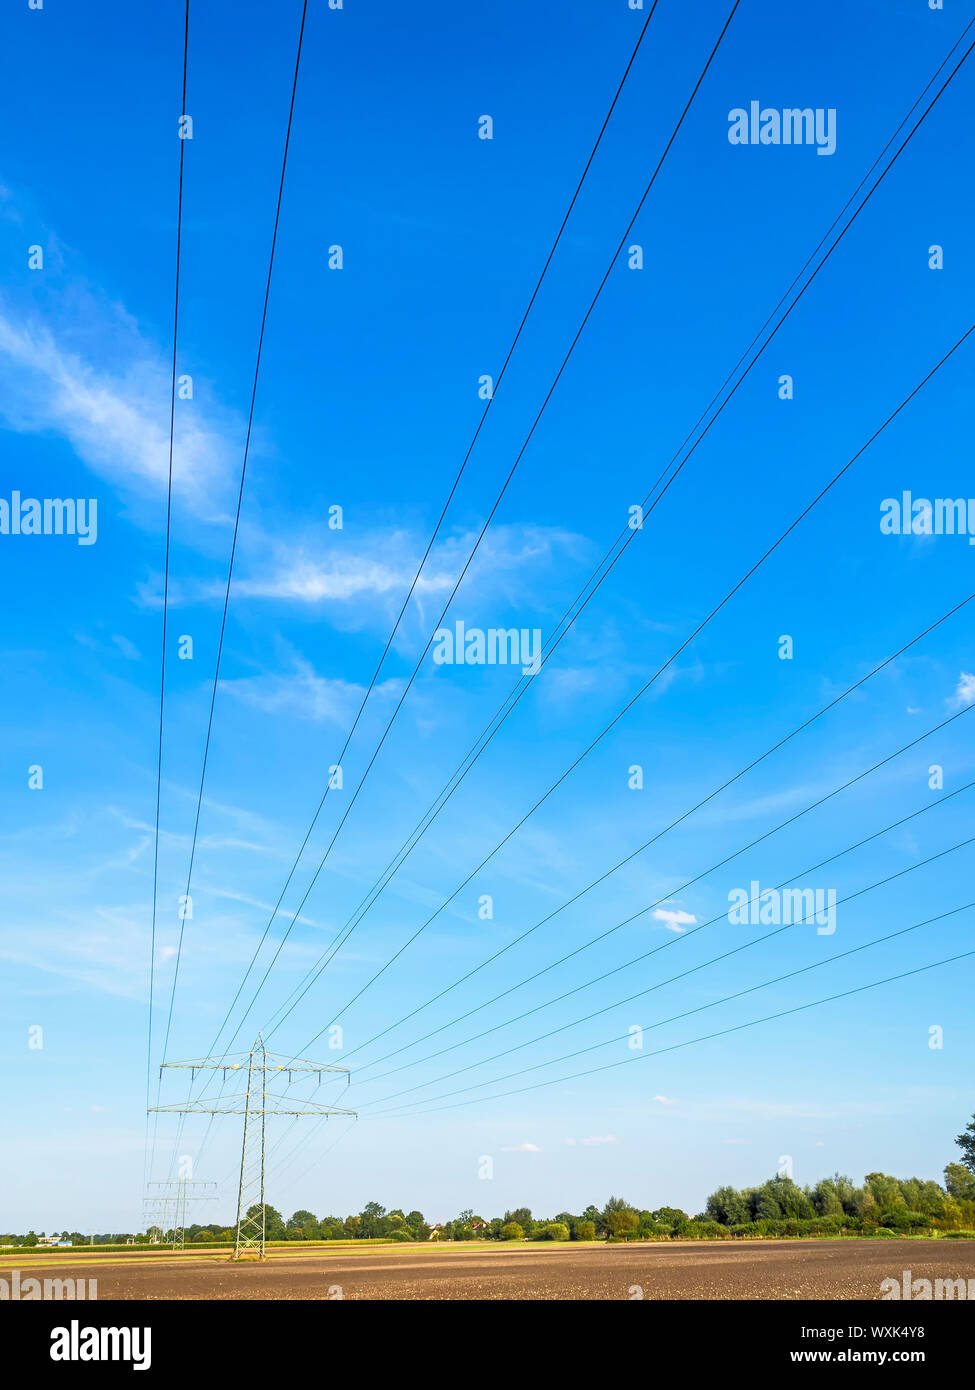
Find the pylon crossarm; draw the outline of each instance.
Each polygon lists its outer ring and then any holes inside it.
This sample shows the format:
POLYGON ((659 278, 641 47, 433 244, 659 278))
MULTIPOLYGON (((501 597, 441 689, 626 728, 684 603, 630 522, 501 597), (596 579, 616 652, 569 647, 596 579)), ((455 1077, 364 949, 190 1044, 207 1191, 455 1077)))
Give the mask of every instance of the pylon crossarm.
MULTIPOLYGON (((292 1116, 318 1115, 356 1118, 356 1111, 332 1108, 312 1102, 286 1102, 283 1098, 269 1097, 267 1099, 282 1100, 281 1106, 277 1104, 265 1111, 266 1115, 272 1117, 277 1115, 292 1116), (287 1108, 291 1105, 299 1105, 303 1108, 287 1108)), ((237 1103, 216 1107, 204 1102, 192 1102, 181 1105, 151 1107, 149 1112, 190 1114, 194 1113, 215 1115, 226 1114, 248 1114, 246 1098, 241 1098, 237 1103)))
MULTIPOLYGON (((301 1059, 291 1060, 282 1055, 262 1054, 262 1060, 255 1062, 251 1070, 255 1072, 349 1076, 349 1069, 333 1065, 316 1063, 301 1059)), ((162 1067, 169 1069, 189 1069, 193 1071, 214 1070, 225 1072, 238 1071, 245 1074, 249 1066, 250 1053, 241 1053, 198 1059, 163 1063, 162 1067)))
POLYGON ((180 1061, 166 1062, 161 1065, 167 1069, 193 1069, 200 1070, 211 1069, 246 1070, 248 1062, 249 1054, 247 1052, 180 1061))

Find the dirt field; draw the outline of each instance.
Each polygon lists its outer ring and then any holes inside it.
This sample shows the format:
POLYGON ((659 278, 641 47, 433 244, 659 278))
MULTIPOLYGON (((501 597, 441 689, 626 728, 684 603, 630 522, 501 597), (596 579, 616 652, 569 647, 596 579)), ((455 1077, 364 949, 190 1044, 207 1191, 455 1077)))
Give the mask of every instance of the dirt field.
POLYGON ((164 1299, 409 1300, 626 1300, 637 1285, 646 1299, 820 1299, 875 1300, 881 1296, 881 1281, 910 1269, 913 1277, 975 1279, 975 1241, 888 1240, 878 1241, 762 1241, 734 1243, 692 1242, 665 1244, 386 1247, 273 1253, 265 1263, 232 1264, 225 1254, 163 1254, 39 1256, 25 1252, 19 1259, 6 1252, 0 1261, 0 1276, 17 1267, 25 1277, 97 1278, 99 1299, 160 1300, 164 1299))

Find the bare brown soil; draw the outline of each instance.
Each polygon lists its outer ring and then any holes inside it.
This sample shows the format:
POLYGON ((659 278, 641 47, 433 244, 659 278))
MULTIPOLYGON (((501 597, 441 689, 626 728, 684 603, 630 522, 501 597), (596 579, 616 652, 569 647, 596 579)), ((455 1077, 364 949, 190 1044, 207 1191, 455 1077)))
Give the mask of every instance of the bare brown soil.
POLYGON ((105 1255, 13 1258, 5 1252, 0 1275, 19 1267, 22 1277, 97 1278, 99 1299, 390 1300, 624 1300, 636 1297, 659 1300, 880 1299, 882 1280, 910 1270, 913 1277, 975 1280, 975 1240, 927 1241, 890 1239, 881 1241, 761 1241, 734 1243, 688 1242, 669 1244, 375 1247, 273 1254, 264 1262, 231 1263, 223 1253, 105 1255))

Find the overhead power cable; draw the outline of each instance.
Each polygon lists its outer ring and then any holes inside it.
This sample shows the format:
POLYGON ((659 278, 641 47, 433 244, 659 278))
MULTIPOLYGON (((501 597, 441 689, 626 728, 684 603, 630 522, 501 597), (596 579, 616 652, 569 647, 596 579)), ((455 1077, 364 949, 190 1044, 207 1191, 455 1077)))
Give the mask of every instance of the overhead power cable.
POLYGON ((595 738, 496 845, 391 957, 315 1036, 315 1041, 362 996, 458 895, 606 736, 757 571, 828 493, 975 331, 974 322, 888 416, 848 461, 837 472, 689 635, 644 685, 617 713, 595 738))
MULTIPOLYGON (((675 946, 692 938, 702 931, 726 919, 728 914, 724 912, 681 932, 658 945, 597 976, 588 978, 579 985, 564 991, 544 1002, 524 1011, 518 1015, 486 1029, 479 1033, 395 1068, 385 1072, 364 1079, 357 1075, 356 1080, 359 1084, 369 1084, 423 1064, 481 1039, 532 1016, 604 981, 649 959, 662 951, 675 946)), ((945 804, 952 799, 975 786, 974 780, 933 802, 927 803, 922 807, 906 816, 902 817, 870 835, 841 850, 798 874, 794 874, 774 887, 773 891, 778 891, 783 889, 802 875, 811 874, 840 858, 857 850, 895 829, 899 828, 911 821, 945 804)), ((657 903, 651 904, 610 930, 601 934, 546 968, 529 979, 534 980, 538 974, 545 973, 606 938, 611 932, 631 923, 650 911, 661 902, 669 899, 660 899, 657 903)), ((774 834, 783 827, 777 826, 748 845, 728 856, 718 867, 722 867, 774 834)), ((528 982, 522 981, 504 992, 505 994, 514 992, 528 982)), ((697 877, 695 882, 715 871, 713 867, 697 877)), ((675 976, 664 983, 669 983, 683 976, 675 976)), ((785 824, 790 824, 798 817, 793 817, 785 824)), ((821 805, 823 800, 813 804, 821 805)), ((374 1062, 367 1066, 378 1065, 374 1062)), ((911 867, 920 867, 920 863, 911 867)), ((885 883, 889 880, 885 879, 880 882, 885 883)), ((677 889, 679 894, 684 889, 677 889)), ((846 788, 838 788, 840 792, 846 788)), ((496 999, 488 1002, 494 1003, 496 999)))
MULTIPOLYGON (((368 1063, 356 1073, 356 1080, 363 1084, 367 1084, 421 1064, 496 1031, 496 1027, 489 1029, 482 1033, 423 1057, 376 1076, 361 1079, 361 1072, 384 1062, 441 1033, 498 1002, 502 999, 540 978, 554 969, 594 946, 601 943, 610 936, 661 904, 671 899, 677 894, 683 893, 686 889, 785 828, 791 825, 813 810, 821 806, 846 790, 862 781, 873 773, 886 766, 942 729, 975 710, 975 704, 965 707, 929 729, 922 734, 835 788, 759 836, 747 844, 683 883, 670 894, 651 903, 623 921, 591 938, 572 950, 531 974, 526 978, 516 982, 484 1002, 475 1006, 459 1016, 385 1055, 368 1063)), ((672 938, 620 966, 608 971, 574 990, 567 991, 559 997, 529 1010, 508 1022, 513 1023, 565 998, 582 988, 586 988, 622 970, 649 958, 661 951, 667 949, 692 936, 710 923, 704 923, 679 936, 672 938)), ((844 854, 858 848, 912 818, 910 815, 840 852, 844 854)), ((929 809, 933 809, 971 787, 974 783, 969 783, 912 814, 916 816, 929 809)), ((317 1124, 306 1131, 296 1147, 296 1151, 304 1147, 313 1139, 321 1124, 317 1124)), ((489 960, 495 959, 532 932, 550 918, 546 918, 527 931, 493 956, 489 960)), ((376 1039, 371 1039, 345 1055, 347 1058, 376 1039)), ((275 1141, 275 1149, 287 1138, 287 1130, 275 1141)), ((858 685, 850 688, 838 698, 843 699, 864 682, 860 681, 858 685)), ((831 857, 806 872, 812 872, 840 854, 831 857)), ((905 647, 882 664, 886 665, 898 655, 909 648, 905 647)), ((477 967, 469 974, 473 974, 489 962, 483 962, 481 967, 477 967)), ((924 632, 932 630, 936 623, 924 632)), ((376 1102, 367 1102, 366 1107, 376 1102)), ((916 641, 925 634, 920 634, 916 641)), ((687 818, 688 812, 681 819, 687 818)), ((503 1024, 497 1027, 508 1026, 503 1024)), ((952 612, 958 611, 956 607, 952 612)), ((975 593, 970 597, 975 598, 975 593)), ((556 909, 556 913, 562 909, 556 909)))
MULTIPOLYGON (((487 1058, 480 1059, 452 1072, 365 1104, 362 1108, 386 1102, 453 1078, 539 1043, 570 1029, 581 1025, 670 984, 677 982, 713 965, 718 964, 748 949, 765 943, 803 923, 794 923, 790 921, 777 927, 773 930, 687 969, 677 974, 548 1031, 531 1039, 508 1048, 487 1058)), ((832 905, 834 909, 868 893, 898 880, 975 843, 975 835, 890 874, 839 899, 832 905)), ((582 989, 590 988, 592 982, 588 981, 539 1007, 544 1008, 559 1002, 582 989)), ((697 927, 698 931, 722 921, 728 921, 729 913, 725 911, 697 927)), ((486 1036, 519 1020, 506 1020, 478 1036, 486 1036)), ((477 1085, 489 1085, 493 1082, 484 1082, 477 1085)), ((777 885, 780 890, 785 885, 777 885)))
MULTIPOLYGON (((350 814, 424 661, 438 629, 464 579, 485 534, 502 502, 512 479, 581 337, 632 229, 652 189, 741 1, 736 0, 731 10, 688 99, 632 217, 612 257, 568 350, 465 562, 376 746, 315 871, 277 946, 228 1046, 232 1046, 262 990, 310 895, 350 814)), ((271 927, 269 921, 262 943, 271 927)), ((226 1018, 220 1031, 226 1026, 226 1018)))
MULTIPOLYGON (((202 766, 191 845, 185 897, 190 898, 192 879, 214 718, 215 703, 224 644, 230 596, 238 539, 243 497, 267 320, 271 287, 292 128, 308 1, 304 0, 301 17, 290 102, 265 287, 264 297, 236 507, 233 534, 224 597, 216 660, 210 700, 202 766)), ((186 918, 181 917, 165 1040, 168 1045, 181 957, 186 918)))
MULTIPOLYGON (((170 562, 174 456, 175 415, 180 286, 185 139, 180 138, 176 233, 175 282, 173 308, 173 333, 165 547, 159 700, 159 719, 156 776, 148 1005, 146 1077, 146 1124, 144 1181, 148 1181, 151 1149, 149 1138, 150 1126, 153 1004, 154 998, 162 772, 170 562)), ((185 117, 188 67, 189 0, 185 2, 182 78, 181 115, 185 117)))
MULTIPOLYGON (((264 296, 237 499, 234 524, 210 700, 201 771, 193 828, 184 901, 191 898, 192 880, 213 727, 216 695, 218 687, 242 508, 242 504, 257 395, 287 166, 308 4, 308 0, 303 1, 291 93, 266 279, 264 296)), ((163 1050, 163 1063, 167 1056, 184 939, 186 917, 181 915, 163 1050)), ((181 1116, 178 1130, 181 1135, 185 1118, 181 1116)), ((157 1105, 161 1086, 161 1070, 157 1088, 157 1105)))
MULTIPOLYGON (((267 1028, 276 1028, 312 986, 385 889, 526 692, 533 678, 525 677, 513 689, 451 778, 346 924, 275 1013, 267 1028)), ((727 384, 794 287, 856 195, 962 41, 960 37, 929 82, 845 206, 741 358, 672 459, 643 500, 646 515, 652 512, 680 471, 696 449, 841 240, 975 46, 970 46, 857 208, 801 290, 762 345, 682 462, 650 505, 650 499, 727 384)), ((544 645, 543 665, 565 636, 637 533, 626 525, 544 645)))
MULTIPOLYGON (((426 1114, 470 1104, 479 1104, 593 1075, 636 1061, 679 1050, 692 1045, 733 1034, 761 1024, 794 1015, 823 1004, 854 996, 880 986, 916 976, 928 970, 974 957, 974 949, 861 986, 700 1037, 649 1052, 636 1052, 628 1058, 584 1071, 485 1097, 478 1097, 411 1113, 426 1114)), ((972 901, 898 931, 773 979, 729 995, 665 1021, 672 1022, 780 983, 897 938, 926 926, 975 907, 972 901)), ((544 1065, 550 1065, 623 1040, 618 1038, 564 1056, 544 1065)), ((524 1068, 515 1076, 538 1068, 524 1068)))

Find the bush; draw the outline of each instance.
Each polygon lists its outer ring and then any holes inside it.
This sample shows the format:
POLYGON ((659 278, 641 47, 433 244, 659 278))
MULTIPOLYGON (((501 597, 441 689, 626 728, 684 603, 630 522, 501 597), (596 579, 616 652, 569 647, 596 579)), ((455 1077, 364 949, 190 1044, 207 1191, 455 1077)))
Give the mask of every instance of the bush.
POLYGON ((414 1237, 408 1230, 396 1229, 389 1232, 388 1239, 399 1242, 409 1242, 413 1241, 414 1237))
POLYGON ((587 1220, 576 1223, 573 1233, 573 1239, 581 1241, 590 1241, 595 1240, 596 1236, 595 1224, 591 1221, 587 1220))
POLYGON ((928 1227, 931 1219, 925 1214, 902 1207, 898 1207, 891 1210, 883 1212, 878 1219, 881 1227, 897 1230, 911 1230, 928 1227))
POLYGON ((638 1231, 638 1236, 641 1240, 668 1238, 670 1233, 668 1229, 651 1218, 647 1220, 642 1219, 638 1231))
POLYGON ((502 1226, 499 1237, 503 1240, 524 1240, 524 1230, 517 1222, 509 1222, 502 1226))
POLYGON ((541 1227, 537 1227, 533 1237, 538 1240, 552 1240, 563 1241, 569 1239, 570 1235, 568 1226, 561 1222, 550 1222, 541 1227))
POLYGON ((686 1239, 720 1239, 727 1238, 729 1231, 727 1227, 715 1220, 690 1221, 683 1233, 686 1239))

